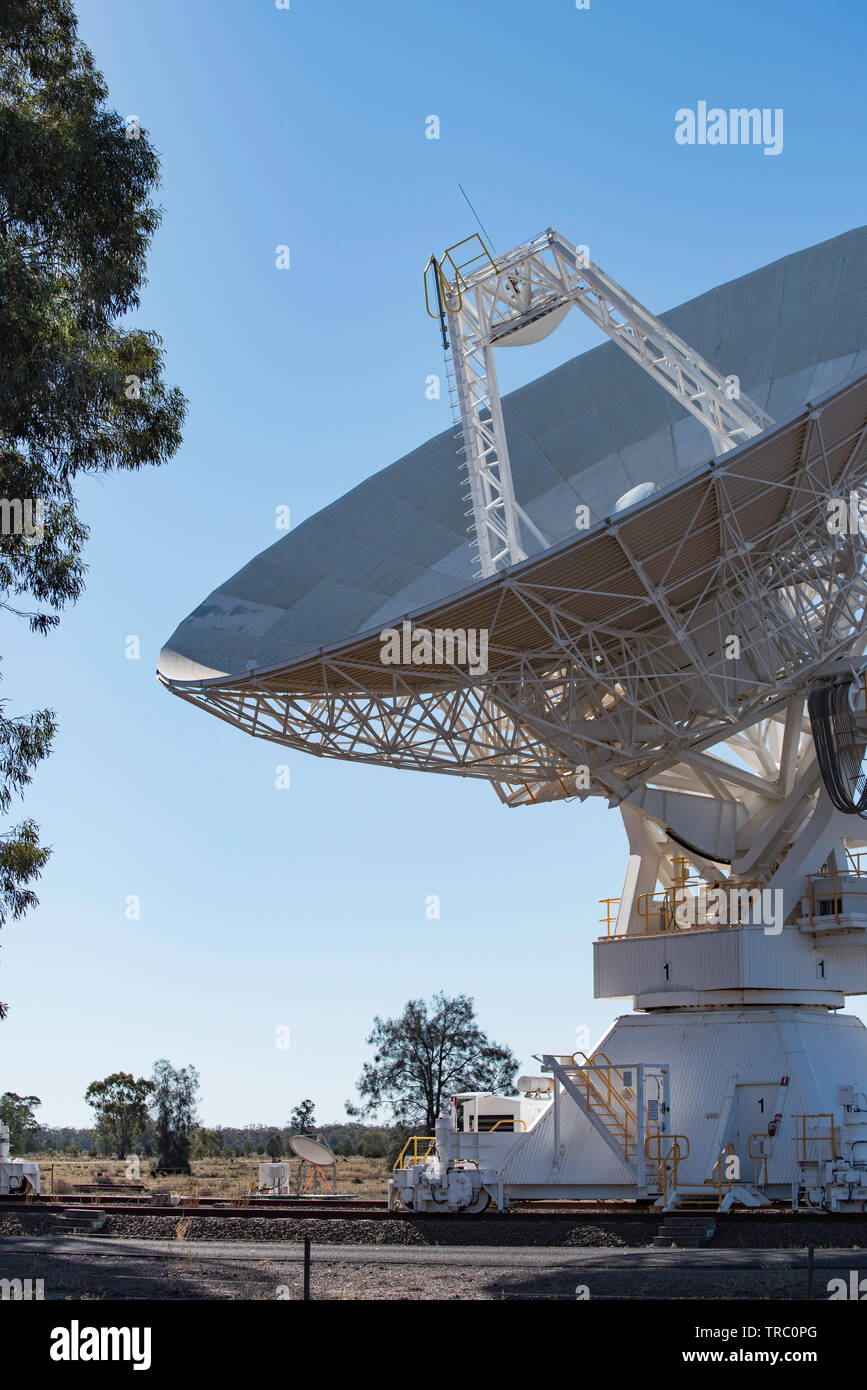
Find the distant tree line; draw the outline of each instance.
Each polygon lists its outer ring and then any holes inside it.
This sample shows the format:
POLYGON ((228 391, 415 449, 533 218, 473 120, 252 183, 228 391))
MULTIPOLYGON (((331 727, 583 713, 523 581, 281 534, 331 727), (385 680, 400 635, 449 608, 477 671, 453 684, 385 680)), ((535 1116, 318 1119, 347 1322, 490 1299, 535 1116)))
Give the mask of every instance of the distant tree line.
MULTIPOLYGON (((292 1157, 288 1140, 295 1130, 252 1123, 243 1127, 196 1128, 192 1133, 191 1159, 214 1157, 234 1158, 271 1156, 276 1159, 292 1157)), ((107 1135, 94 1128, 68 1126, 54 1127, 35 1124, 12 1147, 19 1154, 51 1154, 57 1156, 117 1157, 117 1147, 107 1135)), ((322 1136, 338 1156, 387 1157, 393 1147, 393 1138, 399 1127, 371 1126, 354 1122, 325 1124, 316 1127, 316 1136, 322 1136)), ((154 1122, 150 1118, 135 1141, 134 1150, 142 1158, 155 1158, 157 1141, 154 1122)))
POLYGON ((89 1084, 84 1098, 94 1111, 96 1123, 93 1129, 50 1129, 40 1126, 35 1113, 42 1103, 39 1097, 6 1092, 0 1098, 0 1123, 9 1124, 12 1153, 28 1153, 49 1150, 75 1156, 81 1152, 126 1158, 133 1150, 154 1158, 153 1172, 189 1172, 193 1136, 197 1128, 196 1101, 199 1083, 195 1067, 176 1068, 164 1058, 154 1064, 152 1079, 136 1078, 130 1073, 118 1072, 89 1084))
POLYGON ((96 1125, 91 1129, 41 1127, 36 1118, 40 1098, 8 1092, 0 1098, 0 1121, 10 1124, 13 1151, 30 1153, 47 1150, 75 1156, 78 1152, 123 1158, 132 1152, 153 1159, 153 1172, 189 1172, 190 1159, 268 1156, 275 1160, 290 1154, 293 1135, 316 1134, 324 1138, 337 1155, 393 1159, 412 1132, 433 1135, 437 1117, 444 1113, 450 1096, 463 1090, 514 1094, 513 1078, 519 1064, 509 1049, 489 1039, 477 1024, 473 1000, 463 994, 450 998, 440 992, 429 1004, 422 1000, 409 1001, 398 1019, 376 1019, 367 1041, 375 1050, 373 1061, 366 1063, 357 1085, 360 1103, 346 1102, 349 1123, 316 1124, 314 1100, 305 1097, 291 1110, 286 1127, 252 1124, 242 1127, 202 1127, 196 1114, 199 1079, 195 1067, 174 1068, 165 1058, 156 1062, 150 1080, 119 1071, 89 1084, 84 1097, 95 1113, 96 1125), (393 1122, 385 1125, 362 1123, 362 1116, 373 1118, 384 1109, 393 1122))
POLYGON ((9 1124, 12 1151, 17 1154, 48 1153, 66 1157, 89 1156, 125 1158, 132 1152, 155 1161, 157 1171, 203 1158, 270 1157, 275 1160, 291 1155, 289 1139, 297 1133, 314 1133, 323 1138, 339 1156, 388 1157, 394 1146, 395 1127, 374 1126, 356 1122, 316 1125, 313 1101, 304 1101, 293 1111, 286 1127, 252 1124, 241 1127, 221 1126, 211 1129, 188 1122, 193 1068, 176 1071, 166 1062, 156 1064, 155 1075, 160 1074, 165 1091, 161 1132, 156 1083, 134 1078, 131 1074, 117 1073, 87 1087, 86 1097, 98 1116, 95 1127, 53 1127, 40 1125, 35 1115, 41 1099, 8 1092, 0 1098, 0 1122, 9 1124), (177 1123, 178 1106, 183 1114, 177 1123))

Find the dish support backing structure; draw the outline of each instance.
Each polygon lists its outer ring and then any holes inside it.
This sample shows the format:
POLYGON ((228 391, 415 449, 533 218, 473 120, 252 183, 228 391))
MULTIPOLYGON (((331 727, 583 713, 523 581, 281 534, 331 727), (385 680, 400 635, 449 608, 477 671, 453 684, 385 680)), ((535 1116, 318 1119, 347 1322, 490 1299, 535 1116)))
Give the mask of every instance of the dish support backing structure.
POLYGON ((483 577, 476 586, 404 620, 410 631, 482 628, 488 633, 488 669, 471 676, 455 655, 382 665, 380 634, 366 633, 290 664, 190 682, 160 677, 175 693, 260 737, 325 756, 486 778, 509 806, 596 794, 622 810, 630 856, 621 898, 606 900, 605 933, 594 945, 595 993, 600 998, 632 997, 638 1014, 618 1020, 590 1056, 541 1055, 542 1074, 520 1097, 466 1096, 400 1159, 389 1200, 417 1210, 473 1211, 527 1197, 635 1198, 673 1207, 697 1194, 720 1205, 787 1197, 829 1210, 864 1210, 867 1200, 867 1029, 839 1012, 847 994, 867 993, 867 895, 862 888, 857 820, 835 807, 825 790, 805 704, 810 689, 830 681, 848 687, 858 756, 867 740, 863 693, 866 546, 859 526, 831 531, 828 501, 844 499, 860 518, 860 490, 867 482, 867 377, 861 376, 776 425, 751 401, 729 399, 726 380, 597 269, 562 257, 566 242, 550 233, 470 272, 455 263, 451 281, 434 263, 438 307, 451 334, 474 523, 483 577), (493 367, 493 346, 538 340, 575 302, 694 414, 706 414, 716 459, 649 500, 597 520, 580 539, 525 555, 493 367))
MULTIPOLYGON (((591 1055, 542 1055, 544 1078, 523 1078, 534 1087, 516 1102, 476 1096, 473 1117, 458 1098, 427 1149, 402 1156, 390 1185, 390 1202, 415 1210, 507 1208, 513 1201, 556 1197, 649 1199, 669 1210, 692 1200, 725 1208, 737 1201, 754 1207, 782 1197, 832 1211, 867 1210, 867 1031, 858 1019, 837 1015, 847 993, 867 991, 867 894, 848 806, 838 810, 824 788, 806 712, 803 668, 786 698, 753 722, 745 721, 713 751, 680 748, 680 759, 618 797, 631 850, 622 895, 605 901, 606 935, 594 944, 595 997, 632 996, 639 1014, 617 1020, 591 1055), (551 1094, 546 1108, 537 1112, 543 1085, 551 1094), (489 1122, 479 1131, 479 1106, 489 1122)), ((514 505, 492 359, 493 342, 539 338, 538 320, 579 303, 616 339, 708 426, 718 456, 774 424, 752 401, 729 402, 724 381, 680 340, 671 346, 660 323, 551 230, 544 237, 465 279, 449 252, 450 282, 434 259, 439 303, 451 334, 481 572, 525 558, 519 540, 524 514, 514 505)), ((867 737, 864 679, 860 672, 864 607, 860 504, 865 432, 856 424, 843 481, 853 519, 846 562, 832 561, 829 579, 828 499, 841 492, 826 469, 824 498, 808 484, 812 426, 820 413, 811 413, 787 519, 805 510, 806 534, 778 537, 790 574, 766 572, 731 612, 730 632, 696 604, 685 621, 682 607, 659 603, 659 617, 718 708, 718 674, 706 669, 709 652, 732 659, 740 704, 784 632, 792 643, 790 674, 813 646, 794 614, 808 615, 806 628, 837 626, 844 645, 814 668, 813 683, 835 679, 848 692, 855 763, 860 763, 867 737), (819 516, 827 534, 815 536, 819 516)), ((592 721, 609 722, 607 749, 624 746, 609 721, 630 700, 621 673, 611 670, 592 721)), ((749 555, 756 543, 740 535, 722 543, 725 555, 749 555)), ((660 598, 646 568, 626 552, 647 593, 660 598)), ((590 788, 589 766, 574 789, 590 788)), ((657 659, 643 671, 661 672, 657 659)))

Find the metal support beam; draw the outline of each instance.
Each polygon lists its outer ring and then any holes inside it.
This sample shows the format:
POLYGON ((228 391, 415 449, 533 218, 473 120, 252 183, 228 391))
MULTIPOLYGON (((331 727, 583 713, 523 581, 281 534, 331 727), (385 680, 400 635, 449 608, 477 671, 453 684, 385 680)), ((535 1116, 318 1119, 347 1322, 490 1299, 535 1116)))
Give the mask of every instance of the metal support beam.
POLYGON ((740 391, 737 379, 722 374, 563 237, 550 228, 541 236, 494 260, 478 236, 448 250, 440 261, 432 257, 425 272, 434 271, 436 313, 428 296, 428 311, 440 320, 444 338, 447 320, 469 490, 468 495, 480 578, 527 558, 529 532, 543 548, 549 542, 523 510, 514 495, 507 441, 493 357, 493 347, 537 341, 555 329, 572 305, 578 308, 709 431, 715 455, 724 454, 774 423, 769 415, 740 391))

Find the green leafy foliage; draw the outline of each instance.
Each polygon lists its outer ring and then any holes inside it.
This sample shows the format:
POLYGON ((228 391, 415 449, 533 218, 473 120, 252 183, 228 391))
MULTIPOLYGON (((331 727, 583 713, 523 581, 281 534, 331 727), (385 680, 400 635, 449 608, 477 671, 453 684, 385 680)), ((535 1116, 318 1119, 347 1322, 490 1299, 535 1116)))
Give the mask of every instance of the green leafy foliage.
POLYGON ((192 1147, 192 1156, 196 1159, 220 1157, 232 1151, 224 1149, 222 1133, 216 1129, 212 1130, 202 1127, 196 1131, 192 1147))
POLYGON ((315 1103, 308 1097, 292 1110, 289 1120, 289 1126, 293 1134, 313 1134, 315 1127, 315 1103))
POLYGON ((154 1089, 153 1083, 144 1078, 136 1078, 131 1074, 119 1072, 89 1085, 85 1093, 85 1100, 95 1111, 98 1129, 108 1142, 107 1148, 121 1159, 125 1158, 135 1139, 145 1128, 148 1116, 147 1106, 154 1089))
POLYGON ((196 1122, 196 1100, 199 1088, 198 1071, 192 1066, 176 1069, 164 1058, 154 1064, 151 1106, 154 1115, 157 1137, 157 1155, 155 1171, 190 1173, 191 1139, 196 1122))
MULTIPOLYGON (((0 415, 0 503, 40 505, 45 516, 38 535, 26 535, 4 523, 0 536, 0 608, 25 620, 33 632, 45 634, 57 625, 61 610, 82 593, 85 571, 82 549, 88 532, 78 515, 74 484, 77 476, 163 463, 179 448, 186 403, 180 391, 163 381, 163 351, 158 334, 120 321, 139 306, 149 244, 162 215, 151 199, 159 179, 159 158, 144 130, 131 140, 122 117, 106 105, 108 88, 78 36, 71 0, 4 0, 0 55, 0 415)), ((12 718, 0 703, 0 812, 29 784, 34 766, 49 753, 56 722, 50 709, 12 718)), ((37 902, 31 887, 51 852, 39 843, 37 826, 28 819, 0 837, 0 923, 19 916, 37 902)))
POLYGON ((519 1064, 509 1049, 488 1039, 476 1023, 473 999, 463 995, 450 998, 439 992, 430 1006, 423 1000, 410 1000, 399 1018, 383 1020, 377 1016, 367 1042, 376 1049, 373 1061, 365 1064, 357 1086, 362 1100, 361 1106, 345 1105, 349 1114, 372 1114, 385 1105, 400 1125, 421 1126, 430 1136, 450 1094, 463 1091, 487 1091, 502 1094, 515 1094, 513 1078, 519 1064))
POLYGON ((35 1115, 35 1111, 41 1104, 40 1098, 33 1096, 20 1096, 13 1092, 5 1092, 0 1099, 0 1123, 8 1125, 10 1130, 10 1148, 13 1156, 25 1152, 31 1135, 39 1128, 35 1115))

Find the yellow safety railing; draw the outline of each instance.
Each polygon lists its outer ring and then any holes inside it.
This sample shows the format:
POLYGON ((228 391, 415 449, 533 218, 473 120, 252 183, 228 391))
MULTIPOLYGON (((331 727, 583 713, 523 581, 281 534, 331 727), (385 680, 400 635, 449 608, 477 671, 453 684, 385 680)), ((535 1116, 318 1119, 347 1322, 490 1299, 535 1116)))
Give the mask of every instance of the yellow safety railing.
POLYGON ((645 919, 645 932, 651 931, 650 920, 653 916, 662 921, 661 931, 676 930, 680 928, 676 915, 676 908, 685 902, 691 885, 700 883, 704 880, 690 879, 687 872, 687 860, 680 856, 669 859, 677 874, 675 881, 666 889, 659 892, 640 895, 637 904, 637 911, 645 919), (658 906, 655 900, 661 897, 662 901, 658 906))
POLYGON ((795 1137, 797 1160, 801 1162, 819 1162, 821 1156, 818 1152, 815 1157, 810 1157, 807 1152, 807 1144, 829 1144, 829 1151, 826 1157, 832 1160, 837 1157, 837 1132, 835 1127, 833 1114, 829 1113, 796 1114, 796 1133, 795 1137), (821 1122, 828 1121, 828 1134, 807 1135, 807 1122, 821 1122))
POLYGON ((478 1130, 478 1134, 488 1133, 492 1133, 498 1129, 502 1125, 511 1124, 513 1127, 519 1125, 526 1131, 526 1122, 522 1119, 515 1117, 507 1119, 500 1119, 487 1131, 478 1130))
POLYGON ((768 1179, 768 1155, 765 1148, 768 1137, 767 1133, 758 1132, 748 1136, 748 1152, 754 1163, 754 1187, 766 1187, 768 1179), (762 1148, 757 1151, 754 1147, 754 1140, 762 1140, 762 1148), (760 1168, 762 1173, 761 1180, 759 1176, 760 1168))
MULTIPOLYGON (((677 919, 677 910, 687 904, 687 895, 703 890, 720 890, 727 894, 734 892, 760 892, 767 886, 759 881, 728 882, 723 880, 710 882, 699 876, 682 879, 668 888, 640 894, 637 900, 637 911, 644 924, 644 934, 655 935, 673 931, 689 931, 716 930, 722 927, 740 924, 730 921, 682 922, 677 919)), ((606 908, 606 916, 598 919, 606 928, 606 935, 609 939, 617 919, 612 906, 621 903, 618 897, 597 900, 606 908)))
POLYGON ((433 264, 439 283, 439 290, 444 304, 449 299, 448 307, 454 312, 458 312, 462 306, 462 293, 467 287, 467 280, 463 272, 472 266, 477 270, 479 262, 486 263, 496 272, 497 266, 480 235, 476 233, 449 247, 438 262, 432 255, 425 268, 424 275, 425 296, 427 312, 432 318, 441 319, 439 305, 432 311, 428 286, 428 272, 433 264), (478 250, 459 261, 455 261, 454 253, 467 246, 478 246, 478 250), (449 280, 449 270, 452 276, 449 280))
POLYGON ((675 909, 679 901, 675 895, 681 891, 680 884, 676 890, 663 890, 639 895, 637 902, 637 911, 644 921, 645 934, 656 934, 677 929, 678 925, 675 914, 675 909))
POLYGON ((425 293, 426 309, 429 316, 438 320, 442 320, 445 312, 445 304, 444 279, 439 264, 432 255, 426 264, 423 275, 425 293), (436 310, 432 310, 430 301, 428 273, 433 265, 436 278, 437 298, 436 310))
POLYGON ((632 1118, 636 1119, 634 1110, 630 1108, 627 1102, 612 1085, 611 1072, 620 1082, 625 1089, 626 1084, 623 1074, 610 1060, 607 1055, 599 1051, 590 1056, 580 1051, 576 1051, 572 1056, 573 1065, 583 1068, 588 1068, 600 1073, 605 1073, 604 1082, 607 1089, 607 1098, 609 1103, 613 1094, 622 1103, 632 1118), (579 1058, 583 1059, 582 1063, 575 1060, 579 1058))
MULTIPOLYGON (((825 870, 807 875, 808 885, 807 897, 808 901, 808 914, 810 925, 826 925, 831 920, 832 914, 817 914, 814 922, 814 893, 826 901, 830 900, 833 910, 833 920, 836 926, 840 921, 840 908, 843 896, 843 889, 838 887, 838 879, 852 876, 861 877, 860 854, 854 856, 848 851, 850 858, 857 857, 858 863, 849 871, 842 873, 836 870, 825 870)), ((867 891, 846 889, 847 898, 858 896, 867 897, 867 891)))
POLYGON ((657 1164, 657 1186, 664 1199, 664 1206, 668 1203, 669 1191, 674 1193, 677 1188, 679 1162, 690 1154, 689 1138, 685 1135, 667 1134, 646 1135, 644 1147, 645 1156, 657 1164), (663 1144, 668 1146, 663 1153, 663 1144))
POLYGON ((616 923, 617 913, 612 911, 614 907, 619 906, 621 899, 619 898, 607 898, 598 900, 600 904, 605 908, 606 916, 599 919, 600 924, 606 925, 606 935, 611 936, 611 929, 616 923))
POLYGON ((626 1084, 622 1073, 604 1053, 598 1052, 589 1057, 579 1050, 568 1059, 560 1059, 574 1068, 571 1080, 583 1088, 588 1109, 601 1106, 607 1111, 610 1125, 628 1157, 630 1146, 637 1141, 637 1113, 615 1083, 615 1078, 622 1089, 626 1089, 626 1084))
POLYGON ((722 1150, 712 1170, 711 1178, 705 1180, 705 1185, 713 1188, 717 1191, 718 1206, 722 1205, 725 1190, 732 1191, 736 1177, 727 1175, 725 1170, 728 1165, 727 1160, 736 1153, 734 1144, 729 1141, 722 1150))
POLYGON ((428 1136, 412 1136, 406 1143, 400 1153, 394 1165, 393 1171, 401 1170, 426 1161, 434 1151, 435 1145, 435 1138, 428 1136), (422 1145, 427 1147, 421 1152, 422 1145))

